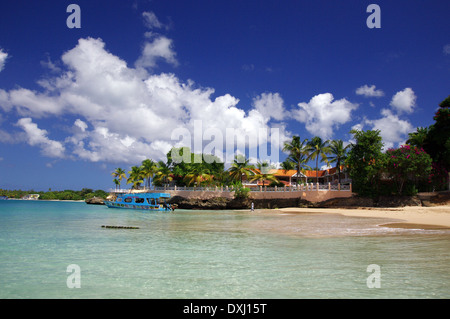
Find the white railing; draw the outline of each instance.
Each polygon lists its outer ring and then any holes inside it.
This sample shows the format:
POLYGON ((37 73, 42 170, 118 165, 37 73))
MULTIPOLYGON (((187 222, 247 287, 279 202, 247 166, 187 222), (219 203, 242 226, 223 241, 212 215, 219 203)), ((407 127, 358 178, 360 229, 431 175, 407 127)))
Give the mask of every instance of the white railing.
MULTIPOLYGON (((251 192, 281 192, 314 191, 352 191, 351 183, 343 185, 337 184, 326 184, 308 183, 295 186, 274 187, 264 186, 260 186, 250 187, 251 192)), ((198 187, 176 186, 154 186, 149 189, 145 187, 140 187, 139 190, 161 191, 161 192, 168 191, 197 191, 220 192, 231 192, 235 190, 231 187, 225 186, 204 186, 198 187)), ((123 193, 128 193, 132 191, 129 189, 120 189, 116 190, 110 189, 110 192, 123 193)))

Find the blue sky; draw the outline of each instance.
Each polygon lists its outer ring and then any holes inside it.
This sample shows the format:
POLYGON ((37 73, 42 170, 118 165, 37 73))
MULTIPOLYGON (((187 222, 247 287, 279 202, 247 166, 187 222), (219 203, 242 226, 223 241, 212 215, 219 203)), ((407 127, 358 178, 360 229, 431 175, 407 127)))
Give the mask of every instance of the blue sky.
MULTIPOLYGON (((151 1, 38 1, 6 0, 0 6, 0 188, 45 190, 51 189, 80 189, 84 187, 107 189, 113 187, 111 173, 117 166, 128 170, 145 158, 164 159, 168 149, 179 142, 173 135, 180 128, 193 136, 200 123, 204 134, 208 129, 225 136, 228 128, 234 130, 237 139, 261 137, 261 128, 271 133, 262 142, 273 137, 276 130, 280 142, 296 134, 309 139, 314 136, 351 142, 350 129, 380 129, 386 147, 398 147, 416 127, 430 125, 438 104, 450 94, 450 5, 448 1, 355 1, 250 1, 246 0, 208 1, 155 0, 151 1), (68 28, 66 7, 72 3, 80 6, 81 28, 68 28), (372 3, 380 7, 381 28, 368 28, 366 21, 370 14, 366 9, 372 3)), ((278 162, 287 155, 277 149, 278 162)), ((223 140, 223 154, 230 140, 223 140)))

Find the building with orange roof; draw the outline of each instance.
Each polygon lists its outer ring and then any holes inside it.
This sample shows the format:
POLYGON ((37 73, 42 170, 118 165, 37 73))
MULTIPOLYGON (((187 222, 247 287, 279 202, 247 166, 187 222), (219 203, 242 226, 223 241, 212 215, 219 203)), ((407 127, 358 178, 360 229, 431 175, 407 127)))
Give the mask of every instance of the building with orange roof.
MULTIPOLYGON (((272 175, 276 177, 278 181, 286 186, 295 186, 306 183, 316 183, 316 170, 305 170, 301 172, 299 179, 297 176, 297 170, 269 169, 267 173, 272 175)), ((339 178, 337 168, 333 167, 328 169, 322 170, 317 170, 317 178, 319 184, 327 184, 329 183, 337 185, 339 182, 339 178)), ((268 180, 262 181, 250 181, 251 179, 244 178, 243 182, 244 186, 249 187, 266 186, 268 186, 273 182, 268 180)), ((340 174, 341 180, 341 184, 348 184, 352 182, 344 166, 341 166, 341 170, 340 174)), ((257 169, 253 169, 255 174, 259 174, 261 172, 257 169)))

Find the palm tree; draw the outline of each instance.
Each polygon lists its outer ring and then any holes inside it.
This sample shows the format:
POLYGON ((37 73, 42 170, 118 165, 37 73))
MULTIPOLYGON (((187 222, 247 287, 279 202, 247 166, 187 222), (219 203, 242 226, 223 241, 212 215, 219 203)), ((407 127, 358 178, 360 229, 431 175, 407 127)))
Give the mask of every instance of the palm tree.
POLYGON ((115 184, 115 190, 117 191, 119 184, 120 186, 120 181, 118 179, 114 179, 113 181, 115 184))
POLYGON ((240 155, 236 155, 234 160, 229 169, 229 170, 231 177, 237 180, 243 181, 243 175, 244 175, 248 178, 249 176, 254 174, 252 170, 254 167, 253 165, 249 164, 249 160, 244 157, 246 156, 240 155))
POLYGON ((300 178, 301 171, 305 168, 310 168, 306 165, 307 159, 307 144, 308 140, 306 139, 302 141, 301 140, 300 136, 293 136, 292 141, 290 142, 285 142, 283 148, 283 152, 289 152, 289 157, 285 160, 294 163, 297 171, 297 185, 300 178))
POLYGON ((296 168, 296 166, 294 162, 290 161, 287 159, 280 164, 281 169, 283 169, 285 174, 288 170, 292 170, 296 168))
POLYGON ((212 176, 210 170, 201 163, 196 163, 196 165, 193 165, 190 171, 185 177, 184 179, 188 185, 192 185, 193 184, 198 186, 202 185, 200 184, 206 182, 211 182, 212 180, 212 176))
POLYGON ((407 144, 421 148, 424 146, 425 140, 426 139, 429 132, 429 128, 427 127, 418 127, 416 131, 417 132, 409 133, 408 136, 408 140, 406 141, 406 145, 407 144))
POLYGON ((264 161, 265 162, 259 162, 258 161, 257 166, 259 170, 259 173, 257 173, 250 178, 251 181, 262 181, 263 185, 262 185, 264 188, 264 184, 266 180, 272 181, 274 182, 278 182, 278 180, 274 175, 269 173, 270 166, 268 162, 264 161))
POLYGON ((150 185, 151 179, 157 171, 157 163, 150 159, 145 159, 142 163, 141 168, 143 179, 144 177, 147 181, 146 183, 149 189, 150 189, 150 185))
POLYGON ((133 183, 131 184, 133 184, 132 188, 135 189, 139 188, 140 184, 143 183, 144 175, 143 175, 141 167, 137 166, 132 166, 131 169, 131 171, 129 171, 129 176, 127 180, 127 184, 133 183))
POLYGON ((162 161, 158 161, 157 168, 157 170, 155 174, 154 181, 155 182, 159 183, 164 184, 173 180, 172 172, 168 164, 167 164, 162 161))
POLYGON ((316 183, 318 183, 318 160, 320 156, 322 162, 323 161, 328 164, 327 154, 330 154, 329 140, 323 141, 320 137, 316 136, 309 141, 307 145, 307 149, 309 154, 308 160, 316 160, 316 183))
POLYGON ((351 146, 349 143, 348 145, 344 147, 343 145, 343 141, 341 140, 332 140, 330 144, 330 154, 332 155, 327 158, 329 163, 336 163, 339 185, 341 182, 341 177, 340 175, 341 171, 340 169, 341 165, 345 160, 347 156, 347 151, 351 146))
POLYGON ((118 186, 120 190, 121 179, 126 179, 126 172, 121 168, 116 168, 116 169, 112 174, 113 177, 118 180, 118 186))

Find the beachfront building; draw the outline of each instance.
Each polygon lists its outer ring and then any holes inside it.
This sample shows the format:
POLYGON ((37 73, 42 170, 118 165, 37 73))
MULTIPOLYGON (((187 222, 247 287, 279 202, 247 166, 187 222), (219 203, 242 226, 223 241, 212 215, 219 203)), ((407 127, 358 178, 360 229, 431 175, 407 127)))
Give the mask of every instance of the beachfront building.
MULTIPOLYGON (((269 169, 267 174, 272 175, 281 183, 288 187, 294 187, 298 185, 309 183, 316 183, 316 170, 305 170, 301 172, 299 177, 297 174, 297 170, 269 169)), ((337 167, 317 171, 317 181, 321 186, 329 183, 336 186, 339 182, 339 177, 337 167)), ((249 188, 263 186, 268 186, 273 182, 269 180, 260 181, 262 180, 255 181, 251 181, 251 177, 247 179, 243 174, 243 185, 249 188)), ((341 184, 343 185, 352 183, 347 170, 342 165, 340 174, 341 184)), ((257 174, 261 171, 254 169, 254 173, 257 174)))

